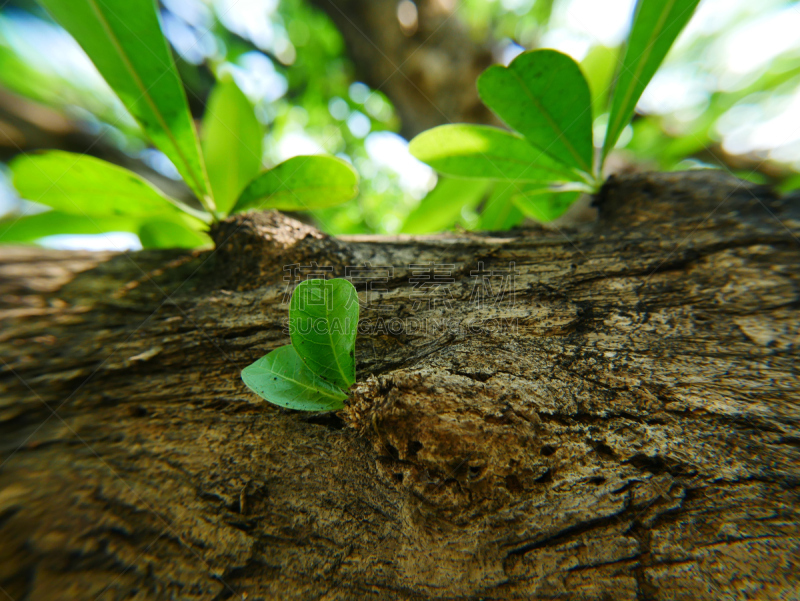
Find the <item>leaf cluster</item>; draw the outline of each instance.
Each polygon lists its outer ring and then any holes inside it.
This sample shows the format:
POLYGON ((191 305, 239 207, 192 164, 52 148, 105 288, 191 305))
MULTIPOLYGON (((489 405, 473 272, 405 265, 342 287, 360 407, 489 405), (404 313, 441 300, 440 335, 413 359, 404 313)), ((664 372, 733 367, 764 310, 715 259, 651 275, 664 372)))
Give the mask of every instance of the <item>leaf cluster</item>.
POLYGON ((133 172, 91 156, 57 151, 18 156, 10 165, 15 187, 23 197, 49 207, 51 211, 13 219, 14 227, 1 228, 0 241, 25 241, 51 234, 91 231, 130 231, 138 234, 145 246, 195 247, 209 241, 205 232, 210 222, 247 209, 313 210, 340 204, 356 196, 358 180, 355 170, 344 160, 327 156, 297 156, 267 170, 262 170, 264 128, 255 116, 253 107, 231 77, 221 78, 210 97, 202 124, 202 139, 198 136, 170 49, 162 33, 154 0, 40 0, 40 4, 76 39, 148 139, 165 155, 197 198, 197 208, 172 198, 133 172))
MULTIPOLYGON (((417 158, 448 177, 479 179, 501 182, 490 200, 492 225, 503 225, 516 210, 543 223, 558 218, 584 192, 595 193, 602 184, 602 168, 605 160, 633 115, 637 102, 680 32, 689 20, 700 0, 638 0, 623 57, 619 65, 605 136, 599 152, 595 152, 592 127, 592 93, 579 65, 569 56, 550 49, 535 50, 522 53, 507 66, 493 65, 479 77, 477 87, 481 99, 512 131, 487 126, 456 124, 440 126, 422 133, 411 142, 410 151, 417 158)), ((595 91, 595 99, 603 97, 595 91)))

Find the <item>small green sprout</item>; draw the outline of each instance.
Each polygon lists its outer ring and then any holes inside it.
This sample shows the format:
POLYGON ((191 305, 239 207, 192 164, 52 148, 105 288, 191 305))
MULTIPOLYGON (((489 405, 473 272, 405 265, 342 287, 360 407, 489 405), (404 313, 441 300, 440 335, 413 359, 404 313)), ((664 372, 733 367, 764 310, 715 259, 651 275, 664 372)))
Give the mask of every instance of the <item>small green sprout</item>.
POLYGON ((289 313, 290 344, 275 349, 243 370, 242 379, 251 390, 269 402, 286 408, 309 411, 336 410, 342 408, 349 388, 355 383, 355 343, 359 313, 358 297, 354 287, 348 280, 338 278, 330 280, 315 279, 302 282, 293 292, 289 313))

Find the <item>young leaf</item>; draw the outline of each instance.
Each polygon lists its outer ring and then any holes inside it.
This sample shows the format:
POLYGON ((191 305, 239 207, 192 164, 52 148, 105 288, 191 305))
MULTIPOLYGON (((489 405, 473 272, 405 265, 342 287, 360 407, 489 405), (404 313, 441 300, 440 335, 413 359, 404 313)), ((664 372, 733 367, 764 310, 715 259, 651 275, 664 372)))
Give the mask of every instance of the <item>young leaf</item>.
POLYGON ((508 67, 497 65, 490 67, 478 79, 478 90, 482 101, 509 126, 523 135, 528 142, 566 165, 591 175, 593 155, 591 98, 588 85, 579 67, 571 57, 553 50, 535 50, 520 54, 508 67))
POLYGON ((548 223, 563 215, 580 196, 581 192, 570 191, 566 192, 557 192, 547 189, 532 189, 513 195, 513 202, 526 216, 542 223, 548 223))
POLYGON ((274 350, 247 367, 242 372, 242 380, 252 391, 273 404, 295 410, 318 411, 341 409, 347 396, 345 392, 316 376, 304 363, 291 345, 286 345, 274 350))
POLYGON ((434 232, 450 228, 460 219, 463 207, 475 208, 485 194, 490 182, 488 180, 480 181, 460 179, 449 179, 441 178, 434 189, 425 196, 415 210, 411 212, 405 221, 401 230, 402 233, 421 234, 434 232))
POLYGON ((357 192, 358 177, 354 169, 344 160, 328 156, 315 155, 294 157, 259 175, 245 188, 231 212, 238 212, 249 208, 288 210, 294 211, 320 209, 340 204, 354 197, 357 192))
POLYGON ((653 76, 680 32, 688 22, 700 0, 639 0, 636 6, 633 22, 627 45, 615 86, 607 130, 603 146, 601 165, 607 155, 616 143, 622 131, 631 119, 637 103, 647 85, 653 76))
POLYGON ((512 183, 498 182, 495 186, 480 215, 479 229, 487 231, 505 231, 522 222, 524 218, 523 214, 511 200, 518 187, 512 183))
POLYGON ((352 284, 348 280, 338 278, 330 280, 315 279, 305 281, 298 285, 292 296, 290 304, 290 334, 292 343, 298 354, 312 372, 327 382, 346 390, 355 382, 355 363, 354 352, 359 310, 357 294, 352 284))
POLYGON ((10 163, 14 184, 21 196, 63 212, 91 216, 141 216, 177 213, 175 202, 164 195, 142 177, 126 169, 90 156, 58 151, 49 151, 41 154, 20 155, 10 163))
POLYGON ((41 213, 23 216, 13 215, 0 220, 0 243, 9 243, 30 242, 48 236, 62 234, 98 234, 121 231, 136 233, 141 226, 142 218, 127 216, 109 216, 91 217, 66 213, 59 211, 48 211, 41 213))
POLYGON ((155 145, 169 157, 190 187, 209 210, 213 209, 213 202, 200 148, 185 93, 165 38, 161 32, 154 0, 39 0, 57 22, 72 35, 88 55, 99 71, 155 145))
POLYGON ((228 76, 218 82, 212 91, 206 107, 201 133, 203 152, 218 213, 226 214, 230 211, 243 189, 260 172, 262 151, 263 127, 256 118, 253 106, 236 84, 232 78, 228 76))
POLYGON ((520 136, 489 126, 455 124, 435 127, 416 136, 408 146, 411 154, 443 174, 460 178, 473 178, 527 182, 575 181, 576 177, 564 166, 529 144, 520 136))

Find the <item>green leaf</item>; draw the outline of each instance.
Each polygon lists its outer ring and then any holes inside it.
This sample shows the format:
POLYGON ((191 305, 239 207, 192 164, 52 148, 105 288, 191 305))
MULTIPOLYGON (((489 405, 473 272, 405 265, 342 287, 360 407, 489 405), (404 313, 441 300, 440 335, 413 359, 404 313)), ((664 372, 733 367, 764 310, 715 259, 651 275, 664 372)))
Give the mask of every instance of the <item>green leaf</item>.
POLYGON ((562 163, 588 174, 592 173, 593 152, 591 99, 588 85, 578 65, 571 57, 553 50, 535 50, 519 54, 509 66, 495 65, 486 70, 478 79, 478 90, 482 101, 509 126, 523 135, 528 142, 562 163))
POLYGON ((143 248, 189 248, 208 247, 213 244, 211 238, 204 232, 198 230, 178 220, 148 219, 141 225, 138 234, 143 248))
POLYGON ((513 202, 526 216, 542 223, 548 223, 563 215, 576 200, 581 196, 581 192, 570 191, 566 192, 557 192, 547 189, 535 189, 531 188, 520 194, 513 195, 513 202))
POLYGON ((211 239, 203 230, 206 224, 190 216, 178 214, 159 218, 127 216, 99 216, 77 215, 55 210, 26 216, 13 215, 0 220, 0 243, 9 243, 30 242, 52 235, 75 234, 86 234, 97 235, 112 232, 130 232, 138 234, 144 248, 195 248, 211 245, 211 239))
POLYGON ((622 131, 631 119, 638 101, 678 35, 690 19, 700 0, 639 0, 636 6, 632 27, 614 90, 608 126, 603 146, 601 165, 607 155, 616 143, 622 131))
POLYGON ((161 31, 154 0, 39 0, 57 22, 67 30, 83 48, 104 78, 156 146, 169 157, 190 187, 209 210, 213 209, 211 191, 186 96, 166 41, 161 31))
POLYGON ((800 189, 800 174, 797 174, 790 177, 781 183, 780 183, 778 187, 779 191, 785 193, 800 189))
POLYGON ((349 281, 338 278, 329 280, 315 279, 305 281, 298 285, 291 298, 289 319, 292 344, 303 361, 317 376, 334 385, 347 390, 355 381, 355 363, 354 352, 359 310, 357 292, 349 281))
POLYGON ((511 199, 517 190, 517 185, 499 182, 495 186, 480 216, 479 229, 487 231, 505 231, 523 222, 524 216, 511 199))
POLYGON ((443 174, 460 178, 473 178, 527 182, 575 181, 576 177, 566 167, 550 158, 547 154, 531 146, 521 136, 496 128, 487 126, 454 124, 439 126, 426 131, 414 138, 408 146, 411 154, 443 174))
POLYGON ((49 151, 41 154, 20 155, 10 163, 14 184, 21 196, 63 212, 91 216, 142 216, 177 213, 175 202, 164 195, 142 177, 126 169, 90 156, 58 151, 49 151))
POLYGON ((343 402, 347 397, 346 393, 315 375, 304 363, 291 345, 286 345, 274 350, 247 367, 242 372, 242 380, 254 392, 271 403, 291 409, 309 411, 337 410, 343 408, 343 402))
POLYGON ((595 45, 591 49, 581 62, 581 69, 587 80, 592 97, 593 117, 596 117, 606 112, 610 90, 614 75, 615 68, 619 58, 619 47, 610 48, 602 45, 595 45))
POLYGON ((0 242, 9 243, 30 242, 50 235, 67 234, 99 234, 117 231, 137 233, 141 225, 141 218, 125 216, 117 217, 106 216, 102 217, 88 217, 84 215, 77 215, 56 211, 49 211, 41 213, 24 216, 13 215, 0 220, 0 242))
POLYGON ((314 155, 294 157, 259 175, 246 187, 232 211, 237 212, 250 208, 288 210, 294 211, 320 209, 340 204, 354 197, 357 192, 358 177, 354 169, 344 160, 327 156, 314 155))
POLYGON ((425 196, 415 210, 410 213, 403 225, 401 233, 421 234, 439 231, 451 228, 460 219, 463 207, 475 208, 484 196, 490 183, 488 180, 482 181, 459 179, 449 179, 441 178, 434 189, 425 196))
POLYGON ((263 128, 256 118, 253 106, 230 76, 218 82, 210 96, 203 119, 202 132, 202 148, 218 213, 226 214, 230 211, 243 189, 258 173, 261 167, 263 128))

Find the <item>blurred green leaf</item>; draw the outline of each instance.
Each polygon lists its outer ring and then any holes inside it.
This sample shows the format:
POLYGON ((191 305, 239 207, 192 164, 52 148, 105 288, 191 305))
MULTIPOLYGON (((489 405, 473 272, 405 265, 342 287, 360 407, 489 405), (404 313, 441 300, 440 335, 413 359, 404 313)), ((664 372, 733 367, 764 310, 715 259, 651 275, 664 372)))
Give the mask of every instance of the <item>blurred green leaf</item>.
POLYGON ((401 232, 412 234, 421 234, 451 229, 461 216, 463 207, 475 208, 484 196, 490 184, 488 180, 480 181, 460 179, 449 179, 441 178, 434 189, 425 196, 415 210, 411 212, 404 223, 401 232))
POLYGON ((796 174, 785 181, 779 186, 779 190, 784 193, 800 189, 800 174, 796 174))
MULTIPOLYGON (((0 43, 0 76, 5 87, 19 94, 41 101, 48 101, 53 102, 55 98, 55 89, 64 83, 55 77, 37 70, 30 64, 26 62, 9 48, 0 43)), ((4 20, 0 14, 0 25, 7 26, 4 20)))
POLYGON ((514 194, 513 199, 514 204, 528 217, 542 223, 548 223, 563 215, 580 196, 582 192, 556 192, 546 189, 530 189, 520 194, 514 194))
POLYGON ((503 182, 497 182, 480 216, 479 229, 486 231, 505 231, 517 225, 523 221, 524 215, 514 203, 512 198, 518 189, 516 185, 503 182))
POLYGON ((621 64, 613 95, 608 127, 603 145, 601 165, 607 155, 616 143, 622 131, 627 125, 644 90, 667 54, 678 35, 690 19, 700 0, 639 0, 637 3, 624 57, 621 64))
POLYGON ((231 212, 238 212, 249 208, 288 210, 298 211, 324 208, 340 204, 354 197, 357 192, 358 176, 354 169, 344 160, 328 156, 315 155, 294 157, 259 175, 245 188, 231 212))
POLYGON ((592 97, 593 116, 596 117, 605 112, 610 94, 615 69, 619 55, 619 48, 611 48, 601 45, 594 45, 581 62, 581 69, 587 80, 592 97))
POLYGON ((212 245, 212 241, 208 234, 191 227, 185 223, 177 220, 146 219, 137 232, 143 248, 190 248, 207 247, 212 245))
POLYGON ((588 174, 592 173, 593 152, 591 99, 588 85, 578 65, 571 57, 553 50, 535 50, 519 54, 508 67, 497 65, 490 67, 478 79, 478 90, 482 101, 509 126, 523 135, 528 142, 560 162, 588 174))
POLYGON ((560 181, 566 182, 575 180, 575 176, 563 165, 529 144, 520 136, 494 127, 456 124, 439 126, 426 131, 414 138, 408 147, 412 155, 442 173, 451 177, 542 182, 560 181))
POLYGON ((212 194, 186 96, 167 43, 161 31, 154 0, 39 0, 57 22, 71 34, 86 52, 105 79, 156 146, 169 157, 190 187, 209 210, 213 209, 212 194))
POLYGON ((347 397, 345 392, 314 374, 303 362, 294 348, 290 344, 276 349, 247 367, 242 372, 242 380, 255 393, 271 403, 290 409, 312 411, 336 410, 343 408, 343 402, 347 397))
POLYGON ((12 215, 0 220, 0 243, 11 243, 30 242, 47 236, 65 234, 100 234, 119 231, 137 233, 141 225, 141 218, 126 216, 97 216, 91 217, 66 213, 59 211, 49 211, 26 216, 12 215))
POLYGON ((314 279, 301 282, 293 292, 289 310, 290 333, 292 344, 305 365, 323 380, 346 390, 355 382, 355 361, 354 354, 359 312, 358 296, 354 287, 347 279, 336 278, 330 280, 314 279))
POLYGON ((55 210, 26 216, 12 215, 0 220, 0 243, 14 243, 31 242, 48 236, 69 234, 76 235, 97 235, 113 232, 126 232, 137 233, 144 248, 197 248, 211 245, 211 239, 202 229, 206 227, 204 223, 187 215, 177 214, 173 217, 160 218, 129 216, 92 216, 71 214, 55 210))
POLYGON ((41 154, 19 155, 10 164, 14 185, 23 198, 37 202, 66 213, 93 216, 143 216, 176 213, 179 204, 164 195, 142 177, 128 170, 91 156, 59 151, 49 151, 41 154))
POLYGON ((225 215, 229 213, 243 189, 260 171, 262 154, 263 128, 256 118, 253 106, 231 77, 226 77, 217 83, 210 96, 203 119, 202 134, 202 146, 209 178, 214 194, 217 211, 225 215))

